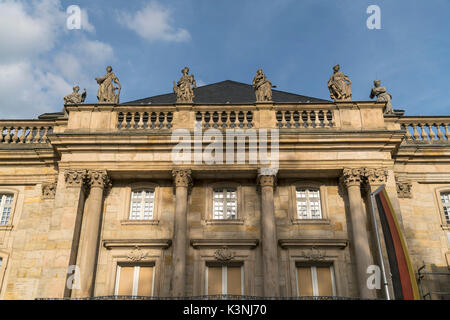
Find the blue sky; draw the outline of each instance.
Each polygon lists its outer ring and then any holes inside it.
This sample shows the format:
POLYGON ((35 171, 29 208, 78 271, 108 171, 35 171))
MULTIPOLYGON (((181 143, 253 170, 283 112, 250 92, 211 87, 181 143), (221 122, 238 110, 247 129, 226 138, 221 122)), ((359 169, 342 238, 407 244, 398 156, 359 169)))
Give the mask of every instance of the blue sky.
POLYGON ((111 64, 122 85, 121 102, 172 92, 172 81, 179 79, 183 67, 188 66, 200 85, 229 79, 250 84, 257 69, 261 67, 277 89, 329 100, 327 84, 333 65, 339 63, 343 72, 352 80, 353 100, 368 100, 373 81, 379 78, 392 95, 394 108, 405 109, 407 115, 449 115, 450 104, 446 94, 450 91, 450 18, 450 0, 398 0, 394 1, 364 0, 270 0, 231 0, 227 1, 193 0, 152 1, 142 0, 102 0, 88 1, 56 0, 20 1, 0 0, 0 118, 33 118, 42 113, 62 111, 63 96, 71 92, 71 87, 76 84, 88 91, 87 102, 95 103, 97 84, 93 78, 104 75, 106 66, 111 64), (83 16, 81 30, 66 30, 66 8, 71 5, 79 5, 83 16), (381 30, 369 30, 366 25, 368 5, 377 4, 381 10, 381 30))

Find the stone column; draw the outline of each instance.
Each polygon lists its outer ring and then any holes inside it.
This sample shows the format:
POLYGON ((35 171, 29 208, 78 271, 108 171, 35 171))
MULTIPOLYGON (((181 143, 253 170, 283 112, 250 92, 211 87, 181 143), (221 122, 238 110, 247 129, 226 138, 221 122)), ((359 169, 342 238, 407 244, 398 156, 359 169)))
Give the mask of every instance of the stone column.
POLYGON ((364 173, 362 169, 348 168, 344 168, 342 179, 347 190, 349 202, 351 223, 352 223, 352 240, 351 244, 354 249, 354 253, 356 262, 356 273, 360 297, 366 299, 375 298, 376 294, 375 290, 370 290, 367 286, 367 277, 368 279, 367 268, 374 263, 371 262, 373 261, 369 245, 368 232, 366 227, 367 223, 367 219, 363 210, 361 194, 361 184, 364 173))
POLYGON ((189 189, 192 185, 191 170, 173 170, 172 173, 174 181, 176 197, 175 210, 174 232, 173 253, 173 270, 172 295, 175 297, 185 296, 186 259, 187 239, 187 215, 188 195, 189 189))
POLYGON ((274 208, 274 189, 276 182, 276 174, 266 175, 264 173, 260 172, 258 176, 258 182, 260 187, 261 197, 261 242, 263 263, 264 291, 264 296, 269 297, 267 296, 279 297, 279 284, 278 261, 278 250, 275 219, 274 208))
POLYGON ((110 181, 106 171, 102 170, 89 170, 87 180, 90 187, 89 195, 86 202, 86 206, 82 220, 82 224, 80 238, 80 244, 78 254, 77 264, 80 272, 80 289, 73 290, 72 297, 91 297, 94 293, 94 286, 97 257, 99 241, 101 219, 102 219, 103 198, 104 190, 110 185, 110 181))

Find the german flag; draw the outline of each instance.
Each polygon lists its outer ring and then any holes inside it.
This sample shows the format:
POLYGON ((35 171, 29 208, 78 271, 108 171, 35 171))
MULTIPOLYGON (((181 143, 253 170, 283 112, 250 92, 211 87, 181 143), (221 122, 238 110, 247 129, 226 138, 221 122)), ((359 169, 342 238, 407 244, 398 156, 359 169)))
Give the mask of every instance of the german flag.
POLYGON ((379 215, 384 237, 392 278, 393 288, 395 299, 404 300, 418 300, 420 297, 414 272, 407 250, 405 240, 402 233, 394 211, 384 187, 379 192, 375 193, 374 196, 378 210, 379 215))

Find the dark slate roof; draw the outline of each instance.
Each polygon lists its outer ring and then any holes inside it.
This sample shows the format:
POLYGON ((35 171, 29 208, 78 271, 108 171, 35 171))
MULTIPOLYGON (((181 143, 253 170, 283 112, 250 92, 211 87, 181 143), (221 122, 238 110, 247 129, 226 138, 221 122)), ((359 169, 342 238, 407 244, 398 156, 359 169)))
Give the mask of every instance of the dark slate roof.
MULTIPOLYGON (((256 99, 252 85, 229 80, 199 87, 194 89, 194 103, 199 104, 221 104, 232 103, 254 103, 256 99)), ((272 97, 274 102, 295 103, 312 103, 329 102, 329 101, 321 99, 290 93, 276 90, 272 90, 272 97)), ((123 103, 121 103, 127 105, 152 104, 172 104, 176 103, 176 97, 175 93, 169 93, 123 103)))

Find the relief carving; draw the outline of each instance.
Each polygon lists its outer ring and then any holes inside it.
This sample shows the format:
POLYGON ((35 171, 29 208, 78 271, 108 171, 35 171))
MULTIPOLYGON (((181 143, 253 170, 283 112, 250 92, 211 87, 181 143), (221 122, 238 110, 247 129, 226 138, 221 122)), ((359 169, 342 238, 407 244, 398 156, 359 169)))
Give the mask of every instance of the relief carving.
POLYGON ((216 250, 214 254, 214 255, 216 259, 217 260, 221 262, 227 262, 233 259, 235 256, 234 252, 230 250, 227 246, 225 246, 221 248, 216 250))

